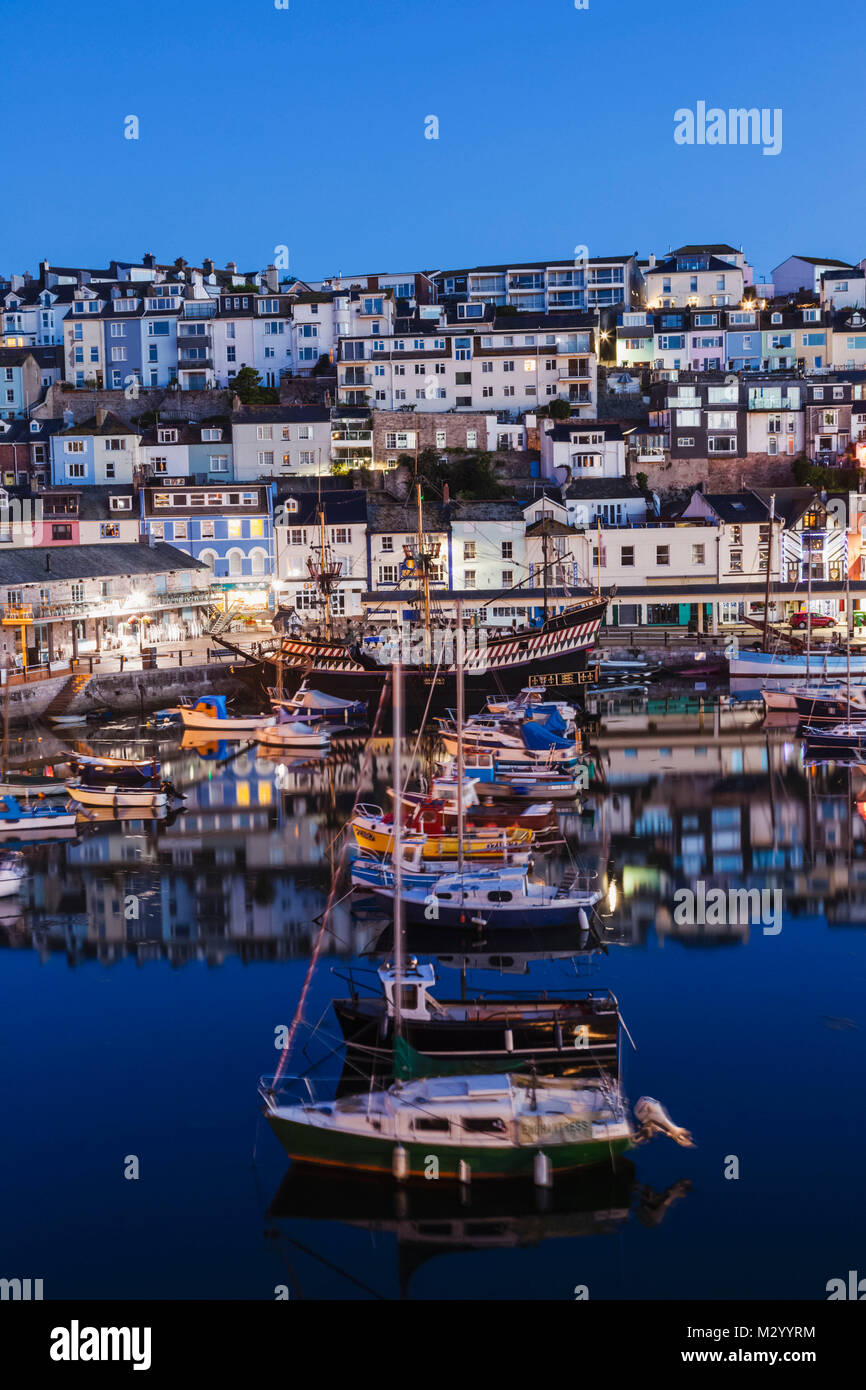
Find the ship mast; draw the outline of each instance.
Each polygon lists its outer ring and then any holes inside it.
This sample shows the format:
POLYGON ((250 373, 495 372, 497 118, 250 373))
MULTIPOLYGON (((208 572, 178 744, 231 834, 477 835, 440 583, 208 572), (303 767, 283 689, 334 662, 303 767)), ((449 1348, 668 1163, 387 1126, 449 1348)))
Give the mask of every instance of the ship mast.
POLYGON ((430 591, 428 557, 424 550, 422 516, 422 489, 420 477, 416 477, 417 536, 417 552, 421 569, 421 573, 423 588, 425 640, 429 640, 430 624, 430 591))
POLYGON ((331 595, 338 587, 342 570, 342 561, 332 559, 329 545, 326 540, 326 523, 324 503, 320 500, 318 510, 320 541, 319 546, 313 548, 318 550, 318 558, 310 557, 307 561, 307 567, 311 578, 321 594, 324 607, 325 640, 331 641, 331 595))

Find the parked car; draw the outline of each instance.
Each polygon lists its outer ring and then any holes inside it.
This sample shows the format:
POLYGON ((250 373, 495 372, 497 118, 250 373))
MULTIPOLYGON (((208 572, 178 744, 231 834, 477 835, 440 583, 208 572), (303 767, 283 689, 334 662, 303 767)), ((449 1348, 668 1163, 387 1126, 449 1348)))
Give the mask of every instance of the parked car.
POLYGON ((811 622, 812 628, 826 628, 835 626, 836 619, 830 615, 803 610, 793 614, 790 620, 791 628, 804 629, 811 622))

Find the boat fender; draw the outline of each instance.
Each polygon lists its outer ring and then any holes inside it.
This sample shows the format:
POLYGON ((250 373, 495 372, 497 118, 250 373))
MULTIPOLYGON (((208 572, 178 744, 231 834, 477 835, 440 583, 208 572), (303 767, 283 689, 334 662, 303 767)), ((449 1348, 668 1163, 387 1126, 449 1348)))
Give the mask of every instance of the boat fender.
POLYGON ((641 1125, 644 1137, 650 1137, 656 1132, 665 1133, 678 1144, 684 1147, 695 1147, 691 1132, 675 1124, 666 1110, 656 1099, 642 1096, 634 1106, 634 1113, 641 1125))
POLYGON ((506 1052, 511 1053, 514 1051, 514 1045, 513 1032, 511 1028, 507 1027, 505 1030, 505 1034, 504 1043, 506 1052))
POLYGON ((555 1025, 554 1034, 555 1044, 557 1051, 562 1051, 563 1045, 563 1037, 561 1025, 558 1021, 555 1025))
POLYGON ((468 1185, 471 1181, 471 1169, 469 1163, 465 1159, 461 1159, 458 1164, 458 1181, 463 1185, 468 1185))
POLYGON ((581 907, 578 912, 578 923, 581 930, 585 932, 589 930, 589 921, 585 909, 581 907))
POLYGON ((404 1146, 398 1145, 393 1149, 392 1160, 392 1169, 393 1177, 399 1182, 405 1181, 409 1175, 409 1164, 407 1152, 404 1146))
POLYGON ((553 1184, 550 1162, 547 1155, 539 1149, 534 1156, 533 1178, 535 1185, 542 1188, 551 1188, 553 1184))

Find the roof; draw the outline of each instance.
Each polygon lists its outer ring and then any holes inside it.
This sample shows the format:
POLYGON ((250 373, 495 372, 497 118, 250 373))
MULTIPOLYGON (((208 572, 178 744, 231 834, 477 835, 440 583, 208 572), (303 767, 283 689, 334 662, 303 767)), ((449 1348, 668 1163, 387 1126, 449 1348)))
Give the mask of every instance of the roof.
POLYGON ((827 265, 845 268, 852 268, 849 263, 836 258, 826 257, 818 257, 796 254, 785 259, 796 259, 814 265, 827 265))
POLYGON ((866 272, 858 267, 845 267, 836 270, 823 272, 822 277, 823 280, 862 278, 866 277, 866 272))
POLYGON ((742 248, 738 249, 725 243, 716 244, 689 244, 676 248, 669 254, 678 255, 694 254, 703 252, 715 255, 719 253, 734 254, 742 254, 742 248))
POLYGON ((621 440, 623 436, 622 425, 614 423, 607 423, 589 419, 567 422, 556 426, 551 430, 546 432, 548 437, 557 442, 571 442, 571 435, 576 432, 602 433, 606 440, 621 440))
POLYGON ((203 570, 207 567, 187 553, 165 543, 149 546, 138 543, 111 543, 89 545, 24 548, 0 552, 0 584, 45 583, 48 575, 53 580, 156 574, 178 571, 203 570))
POLYGON ((704 499, 721 520, 737 523, 754 522, 763 522, 767 520, 768 510, 767 505, 754 493, 750 491, 725 494, 703 494, 704 499))
POLYGON ((330 421, 330 411, 328 407, 313 404, 309 405, 285 406, 281 405, 243 406, 232 413, 232 424, 237 425, 247 425, 267 423, 321 423, 330 421))
MULTIPOLYGON (((418 523, 417 508, 413 505, 403 504, 394 499, 386 501, 372 501, 368 499, 367 509, 368 529, 371 533, 404 533, 417 531, 418 523)), ((451 509, 450 505, 436 502, 424 502, 422 508, 422 521, 424 533, 447 532, 449 528, 451 509)))
MULTIPOLYGON (((326 491, 321 498, 324 508, 326 525, 349 525, 355 523, 364 524, 368 520, 367 495, 363 490, 343 489, 326 491)), ((291 499, 297 503, 297 512, 283 512, 286 525, 315 525, 318 520, 319 498, 318 493, 293 491, 290 487, 281 487, 277 505, 291 499)))
POLYGON ((566 499, 584 498, 589 499, 626 498, 636 498, 645 499, 645 494, 628 478, 594 478, 574 481, 566 488, 566 499))
POLYGON ((93 416, 88 419, 61 429, 58 433, 72 436, 87 435, 95 435, 102 436, 123 434, 140 436, 141 431, 121 419, 111 411, 107 411, 101 424, 97 424, 97 417, 93 416))

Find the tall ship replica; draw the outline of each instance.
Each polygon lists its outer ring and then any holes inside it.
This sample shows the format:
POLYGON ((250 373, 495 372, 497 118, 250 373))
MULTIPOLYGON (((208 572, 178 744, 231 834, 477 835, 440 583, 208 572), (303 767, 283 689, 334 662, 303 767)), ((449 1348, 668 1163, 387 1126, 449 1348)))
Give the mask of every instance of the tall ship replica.
MULTIPOLYGON (((434 585, 441 543, 423 532, 421 485, 416 483, 418 521, 414 543, 405 545, 399 585, 386 594, 414 605, 419 621, 404 628, 400 641, 364 644, 359 640, 341 640, 332 635, 331 597, 342 579, 342 561, 335 558, 326 537, 324 506, 319 505, 319 540, 306 564, 321 599, 323 636, 310 636, 289 631, 286 612, 279 610, 274 618, 275 638, 262 643, 255 656, 221 638, 216 639, 240 659, 235 673, 263 691, 294 692, 303 681, 326 693, 348 699, 365 701, 374 709, 397 657, 403 663, 406 707, 411 714, 454 706, 457 633, 438 609, 434 585)), ((543 531, 543 618, 540 624, 495 635, 474 628, 464 635, 466 695, 511 697, 532 684, 545 685, 563 700, 582 703, 587 676, 587 654, 593 649, 611 597, 598 591, 573 598, 564 610, 550 617, 548 575, 561 558, 548 562, 548 535, 543 531)), ((503 598, 523 586, 519 584, 503 593, 503 598)))

